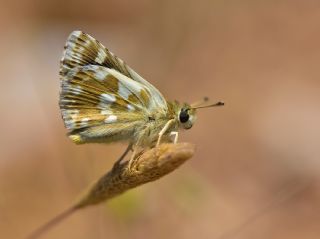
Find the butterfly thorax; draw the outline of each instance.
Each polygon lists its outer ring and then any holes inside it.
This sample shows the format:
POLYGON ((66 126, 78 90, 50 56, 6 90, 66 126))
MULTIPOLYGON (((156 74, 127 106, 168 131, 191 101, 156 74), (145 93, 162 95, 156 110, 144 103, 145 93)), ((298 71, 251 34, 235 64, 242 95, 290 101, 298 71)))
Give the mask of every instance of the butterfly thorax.
POLYGON ((163 136, 162 142, 167 142, 171 140, 170 136, 170 132, 178 130, 179 126, 179 121, 177 116, 178 109, 178 105, 174 102, 167 102, 167 110, 163 111, 155 110, 150 112, 146 112, 144 119, 144 123, 135 129, 135 131, 132 144, 137 143, 142 147, 149 147, 155 145, 158 138, 160 132, 165 126, 170 119, 173 122, 163 136))
POLYGON ((145 118, 145 123, 139 127, 137 127, 135 131, 134 143, 138 143, 138 144, 143 147, 156 145, 155 144, 159 136, 160 131, 164 128, 169 121, 171 122, 169 127, 166 131, 162 137, 162 142, 168 142, 172 141, 171 133, 176 132, 181 128, 186 129, 190 129, 196 119, 195 114, 196 113, 194 109, 192 109, 190 105, 185 103, 181 104, 176 101, 167 101, 167 111, 159 111, 155 110, 147 114, 145 118))

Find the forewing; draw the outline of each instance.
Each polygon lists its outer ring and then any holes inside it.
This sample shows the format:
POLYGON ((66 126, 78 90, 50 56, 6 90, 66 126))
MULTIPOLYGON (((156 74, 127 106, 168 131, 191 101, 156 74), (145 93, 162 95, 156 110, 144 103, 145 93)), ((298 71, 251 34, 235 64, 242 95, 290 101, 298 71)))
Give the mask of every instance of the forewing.
POLYGON ((65 50, 61 61, 60 72, 60 76, 66 76, 70 70, 76 67, 81 66, 91 65, 102 66, 115 70, 115 72, 119 73, 123 76, 127 77, 143 85, 147 88, 151 96, 150 101, 147 108, 151 111, 157 110, 158 111, 163 111, 164 113, 168 110, 166 101, 159 91, 151 84, 145 80, 138 74, 132 69, 123 61, 107 49, 98 41, 89 35, 84 33, 80 31, 73 31, 70 35, 65 46, 65 50))

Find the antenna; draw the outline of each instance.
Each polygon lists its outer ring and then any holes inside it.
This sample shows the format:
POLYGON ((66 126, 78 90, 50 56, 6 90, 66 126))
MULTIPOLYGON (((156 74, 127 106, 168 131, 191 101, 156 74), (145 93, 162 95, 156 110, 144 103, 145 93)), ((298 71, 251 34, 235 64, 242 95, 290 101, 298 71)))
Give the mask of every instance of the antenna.
POLYGON ((217 102, 212 104, 204 105, 205 102, 209 101, 209 98, 208 97, 204 97, 203 100, 199 101, 196 102, 191 105, 191 108, 196 109, 203 108, 207 108, 219 106, 224 106, 224 102, 220 101, 217 102))
POLYGON ((191 104, 191 108, 195 108, 204 104, 204 103, 209 101, 209 98, 207 97, 202 98, 204 99, 195 102, 191 104))

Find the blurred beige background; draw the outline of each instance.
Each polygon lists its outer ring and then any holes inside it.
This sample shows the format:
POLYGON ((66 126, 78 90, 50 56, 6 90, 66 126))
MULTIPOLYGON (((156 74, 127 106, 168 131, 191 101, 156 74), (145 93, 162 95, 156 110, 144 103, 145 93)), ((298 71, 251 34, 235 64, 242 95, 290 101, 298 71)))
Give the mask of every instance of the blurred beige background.
POLYGON ((268 239, 314 239, 320 237, 320 179, 319 175, 320 139, 320 2, 311 0, 250 1, 194 0, 80 1, 62 1, 12 0, 1 1, 0 16, 0 67, 1 71, 0 88, 1 131, 0 144, 0 238, 22 238, 53 216, 69 206, 88 185, 109 169, 124 149, 125 145, 92 145, 76 146, 66 137, 58 106, 59 88, 59 62, 66 39, 71 31, 80 29, 94 36, 158 88, 169 99, 192 102, 208 95, 214 100, 225 100, 225 108, 206 109, 199 112, 196 124, 192 129, 181 134, 181 140, 197 144, 197 154, 178 170, 162 179, 134 190, 110 202, 77 212, 42 238, 111 238, 118 239, 157 238, 190 238, 219 239, 223 238, 268 239))

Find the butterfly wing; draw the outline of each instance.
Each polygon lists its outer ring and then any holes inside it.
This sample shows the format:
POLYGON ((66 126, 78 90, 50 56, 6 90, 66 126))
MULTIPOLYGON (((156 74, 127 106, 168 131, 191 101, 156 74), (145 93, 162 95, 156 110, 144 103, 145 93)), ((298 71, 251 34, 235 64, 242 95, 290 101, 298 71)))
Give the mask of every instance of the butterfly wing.
POLYGON ((144 125, 149 113, 156 111, 165 114, 168 110, 166 101, 158 90, 135 72, 120 59, 108 50, 100 43, 92 37, 80 31, 74 31, 70 35, 67 41, 61 62, 60 69, 61 83, 60 106, 64 122, 66 127, 69 131, 69 136, 75 143, 98 142, 108 142, 131 138, 139 126, 144 125))
POLYGON ((62 76, 60 99, 60 107, 65 125, 69 131, 69 135, 72 140, 77 143, 94 142, 104 142, 121 140, 133 134, 135 129, 144 124, 148 114, 147 107, 150 101, 151 94, 147 87, 133 80, 113 69, 95 65, 87 65, 72 68, 62 76))
POLYGON ((73 31, 70 35, 65 46, 65 50, 61 62, 60 71, 60 75, 62 76, 66 75, 69 71, 75 67, 88 65, 92 65, 103 66, 116 71, 120 74, 129 78, 145 86, 148 90, 151 96, 150 101, 147 107, 149 111, 159 111, 165 114, 168 110, 167 103, 165 99, 159 91, 151 84, 145 80, 138 74, 132 69, 123 61, 107 49, 98 41, 89 35, 84 33, 80 31, 73 31))

